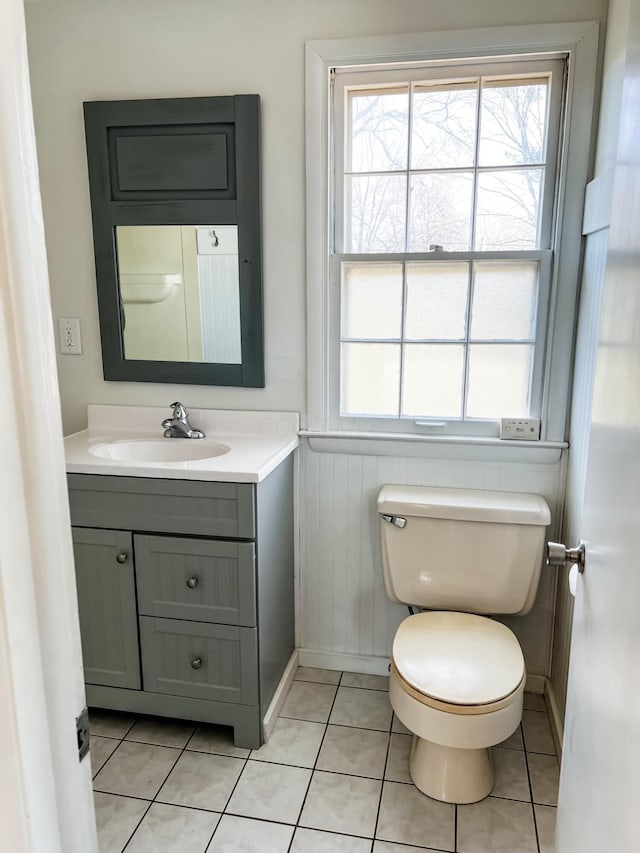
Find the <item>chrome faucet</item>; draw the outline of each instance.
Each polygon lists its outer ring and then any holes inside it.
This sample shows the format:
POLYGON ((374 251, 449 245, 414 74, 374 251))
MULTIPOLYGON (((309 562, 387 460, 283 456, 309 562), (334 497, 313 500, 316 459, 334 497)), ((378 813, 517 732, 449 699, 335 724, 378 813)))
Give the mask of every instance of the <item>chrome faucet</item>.
POLYGON ((205 433, 198 429, 194 429, 189 421, 189 414, 187 409, 179 402, 175 402, 171 404, 173 408, 172 416, 162 421, 162 426, 164 430, 164 437, 171 438, 178 438, 199 439, 205 437, 205 433))

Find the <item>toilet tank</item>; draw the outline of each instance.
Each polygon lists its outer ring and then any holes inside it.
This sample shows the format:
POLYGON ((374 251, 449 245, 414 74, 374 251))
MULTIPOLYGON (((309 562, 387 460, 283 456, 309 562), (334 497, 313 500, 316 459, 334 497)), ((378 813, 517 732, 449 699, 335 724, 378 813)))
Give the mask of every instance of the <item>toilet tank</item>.
POLYGON ((550 522, 550 510, 542 496, 504 492, 407 486, 384 485, 378 495, 377 508, 380 518, 382 561, 385 586, 388 596, 394 601, 426 608, 460 611, 482 614, 523 614, 531 609, 536 595, 543 557, 546 527, 550 522))

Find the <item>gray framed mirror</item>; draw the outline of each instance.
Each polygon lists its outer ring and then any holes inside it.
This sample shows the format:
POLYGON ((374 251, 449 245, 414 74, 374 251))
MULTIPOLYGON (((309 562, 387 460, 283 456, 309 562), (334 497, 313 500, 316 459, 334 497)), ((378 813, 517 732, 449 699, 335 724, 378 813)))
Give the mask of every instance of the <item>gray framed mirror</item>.
POLYGON ((104 379, 115 380, 264 387, 259 160, 259 98, 253 95, 208 98, 96 102, 84 104, 104 379))

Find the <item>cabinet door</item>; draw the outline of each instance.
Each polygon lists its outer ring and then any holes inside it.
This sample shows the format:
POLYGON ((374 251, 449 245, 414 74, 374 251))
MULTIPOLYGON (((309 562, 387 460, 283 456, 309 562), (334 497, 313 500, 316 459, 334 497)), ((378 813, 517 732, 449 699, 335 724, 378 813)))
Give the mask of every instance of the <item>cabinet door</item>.
POLYGON ((224 625, 140 616, 141 647, 145 691, 225 702, 253 705, 258 701, 257 652, 257 629, 224 625))
POLYGON ((73 538, 85 681, 90 684, 139 689, 141 685, 132 543, 132 535, 127 532, 73 527, 73 538))
POLYGON ((141 535, 135 535, 136 565, 139 611, 143 615, 195 621, 247 626, 256 626, 254 543, 141 535))

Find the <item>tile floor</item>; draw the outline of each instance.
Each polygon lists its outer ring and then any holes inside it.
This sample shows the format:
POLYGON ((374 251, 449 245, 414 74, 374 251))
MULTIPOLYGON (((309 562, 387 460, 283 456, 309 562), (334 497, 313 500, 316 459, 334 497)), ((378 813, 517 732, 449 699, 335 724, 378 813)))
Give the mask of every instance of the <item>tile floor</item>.
POLYGON ((407 767, 411 737, 392 713, 387 694, 388 678, 300 668, 268 744, 257 751, 235 748, 229 729, 100 712, 91 715, 92 739, 91 753, 100 853, 241 853, 419 853, 422 849, 463 853, 553 853, 559 770, 543 697, 526 694, 522 727, 494 751, 496 782, 492 795, 480 803, 458 807, 428 799, 410 784, 407 767))

